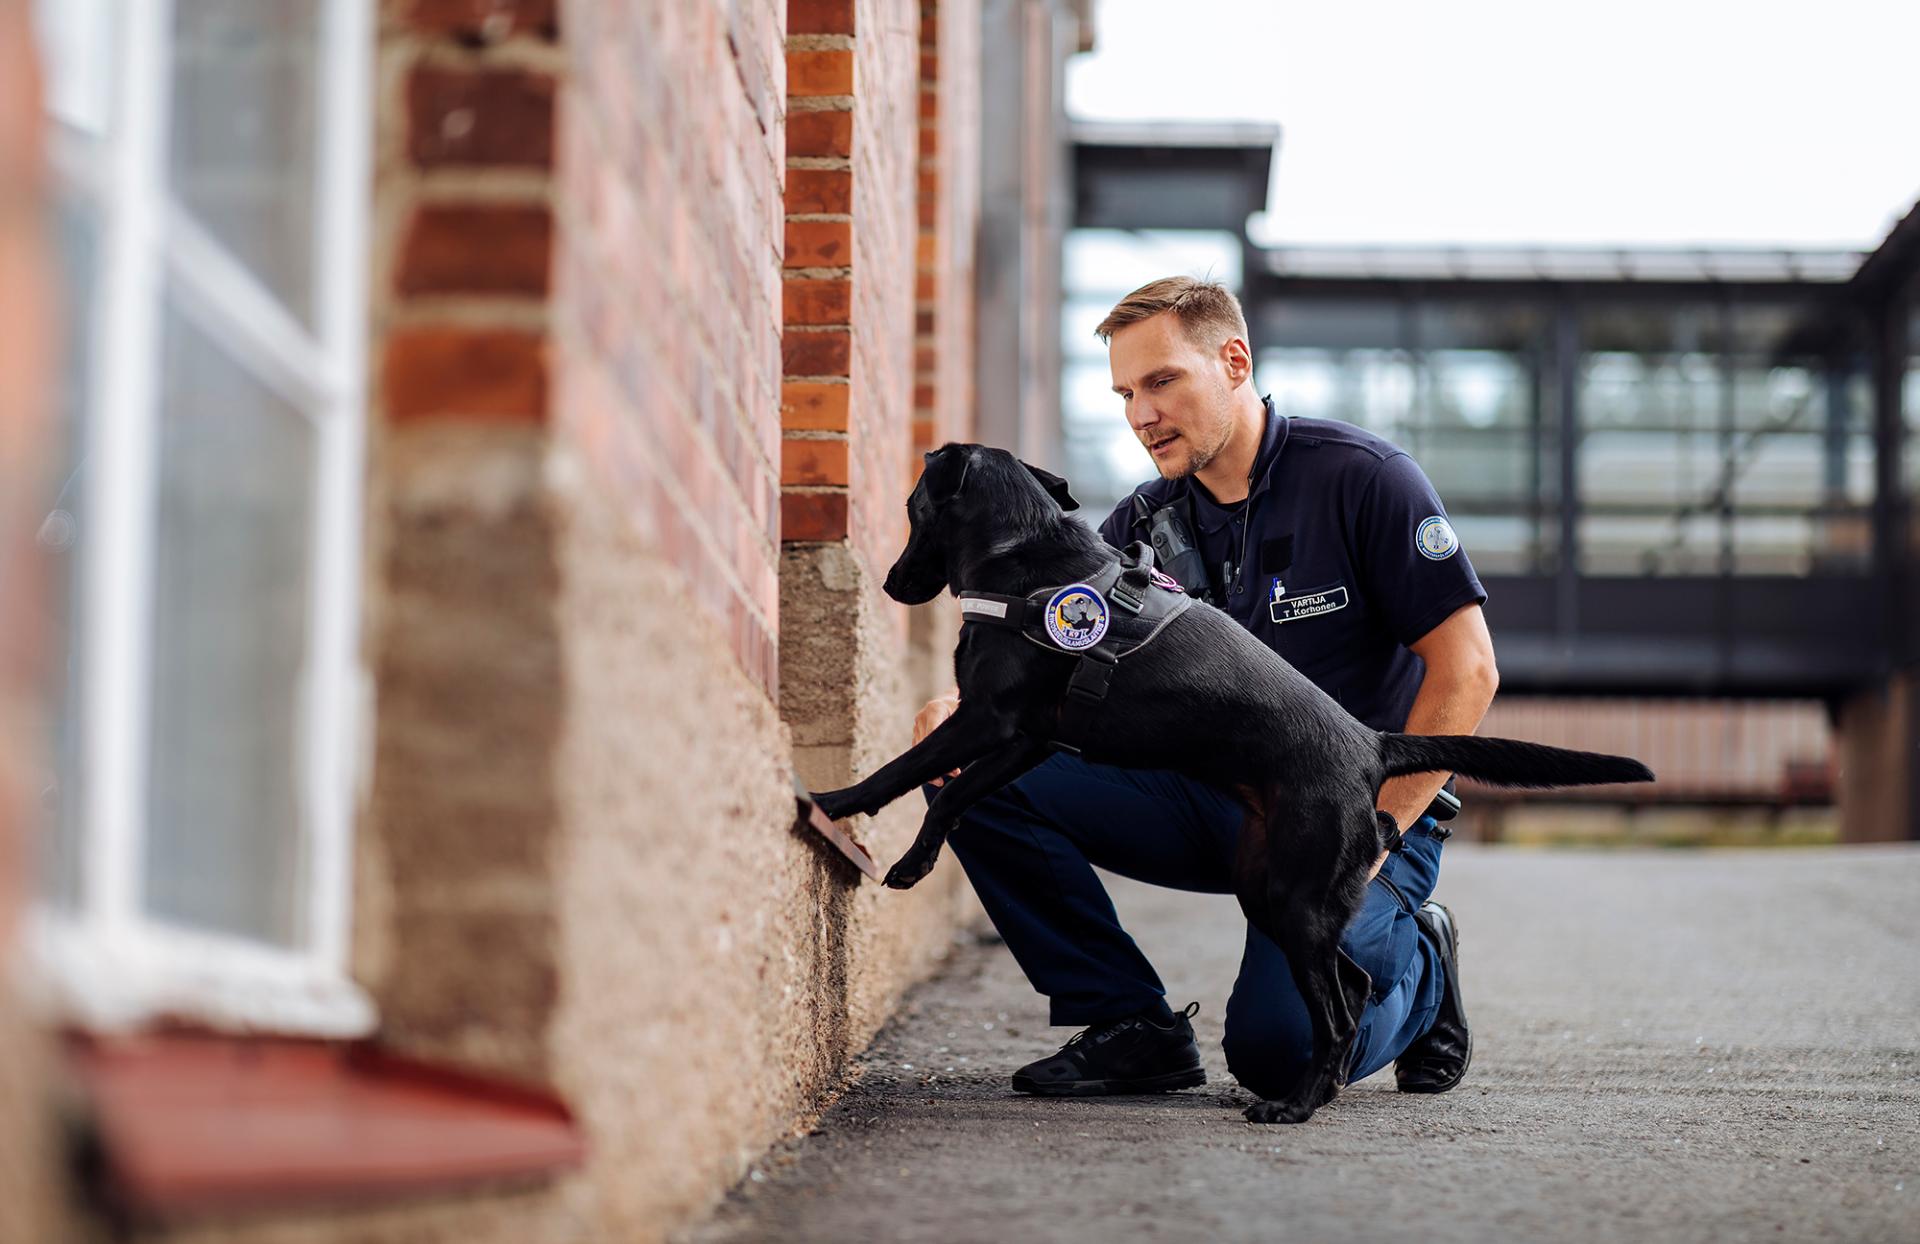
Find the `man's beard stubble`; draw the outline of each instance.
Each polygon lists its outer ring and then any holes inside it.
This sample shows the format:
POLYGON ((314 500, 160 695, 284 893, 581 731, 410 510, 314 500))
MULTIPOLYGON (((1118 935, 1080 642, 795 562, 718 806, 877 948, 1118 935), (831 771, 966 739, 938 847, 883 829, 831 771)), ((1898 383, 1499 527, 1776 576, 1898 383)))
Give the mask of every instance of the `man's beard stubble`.
MULTIPOLYGON (((1186 461, 1184 467, 1172 473, 1162 470, 1162 478, 1169 480, 1176 480, 1190 478, 1203 470, 1223 452, 1232 434, 1233 429, 1232 424, 1228 423, 1218 441, 1208 449, 1203 450, 1195 448, 1186 461)), ((1182 433, 1183 439, 1188 439, 1192 445, 1191 438, 1182 433)))

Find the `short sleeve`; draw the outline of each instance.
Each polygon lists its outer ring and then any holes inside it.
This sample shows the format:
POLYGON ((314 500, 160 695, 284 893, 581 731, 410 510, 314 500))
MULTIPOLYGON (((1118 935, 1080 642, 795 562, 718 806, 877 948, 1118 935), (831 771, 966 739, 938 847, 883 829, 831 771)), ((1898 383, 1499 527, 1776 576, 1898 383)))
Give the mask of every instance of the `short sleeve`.
POLYGON ((1486 593, 1430 481, 1410 456, 1401 451, 1383 459, 1364 488, 1354 518, 1354 548, 1360 560, 1359 575, 1371 611, 1401 645, 1410 647, 1462 606, 1486 601, 1486 593))

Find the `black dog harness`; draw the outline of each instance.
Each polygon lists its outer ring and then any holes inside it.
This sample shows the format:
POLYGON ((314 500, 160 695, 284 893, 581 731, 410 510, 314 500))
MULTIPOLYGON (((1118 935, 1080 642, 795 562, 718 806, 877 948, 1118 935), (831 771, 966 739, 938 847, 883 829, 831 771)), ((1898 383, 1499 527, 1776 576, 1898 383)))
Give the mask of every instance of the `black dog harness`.
POLYGON ((968 591, 958 595, 964 621, 1013 629, 1038 646, 1059 655, 1078 658, 1061 710, 1058 737, 1050 741, 1054 747, 1077 754, 1096 726, 1096 716, 1118 661, 1142 649, 1193 602, 1176 581, 1154 569, 1154 552, 1145 542, 1134 542, 1119 561, 1082 582, 1041 588, 1023 597, 968 591))

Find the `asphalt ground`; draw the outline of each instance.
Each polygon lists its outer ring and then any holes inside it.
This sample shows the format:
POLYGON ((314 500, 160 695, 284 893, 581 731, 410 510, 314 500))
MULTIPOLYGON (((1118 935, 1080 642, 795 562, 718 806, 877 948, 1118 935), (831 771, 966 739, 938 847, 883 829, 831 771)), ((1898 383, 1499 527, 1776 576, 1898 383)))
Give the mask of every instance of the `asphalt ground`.
POLYGON ((682 1235, 687 1244, 772 1240, 981 1242, 1167 1240, 1354 1241, 1920 1241, 1920 849, 1900 847, 1700 851, 1536 851, 1450 845, 1437 895, 1460 919, 1463 990, 1476 1043, 1468 1079, 1445 1096, 1399 1095, 1389 1068, 1348 1089, 1304 1126, 1255 1126, 1239 1117, 1251 1097, 1227 1075, 1219 1046, 1223 1007, 1239 958, 1245 924, 1232 898, 1184 894, 1107 878, 1124 922, 1160 971, 1174 1006, 1193 999, 1209 1084, 1172 1095, 1076 1100, 1038 1099, 1012 1093, 1008 1073, 1061 1045, 1074 1030, 1045 1027, 1045 1007, 997 938, 968 936, 938 978, 915 990, 812 1133, 768 1152, 710 1218, 682 1235))

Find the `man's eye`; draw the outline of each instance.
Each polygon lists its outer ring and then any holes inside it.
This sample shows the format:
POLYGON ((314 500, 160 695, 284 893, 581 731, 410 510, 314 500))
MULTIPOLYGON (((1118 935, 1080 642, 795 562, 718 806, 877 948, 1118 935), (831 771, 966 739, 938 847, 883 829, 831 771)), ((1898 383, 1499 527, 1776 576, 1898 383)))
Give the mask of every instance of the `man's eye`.
POLYGON ((1170 376, 1156 381, 1154 387, 1157 388, 1161 388, 1170 383, 1172 379, 1170 376))

